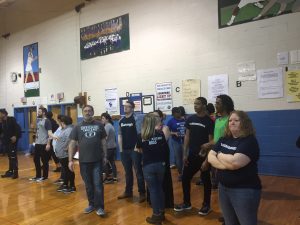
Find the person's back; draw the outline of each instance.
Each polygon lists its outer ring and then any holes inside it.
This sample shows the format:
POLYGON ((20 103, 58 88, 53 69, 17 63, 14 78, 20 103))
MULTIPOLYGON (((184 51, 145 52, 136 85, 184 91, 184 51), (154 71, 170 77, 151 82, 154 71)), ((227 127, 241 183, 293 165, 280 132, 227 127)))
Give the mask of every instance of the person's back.
POLYGON ((111 123, 107 123, 105 126, 105 130, 107 135, 107 148, 109 149, 116 148, 116 137, 115 130, 112 124, 111 123))

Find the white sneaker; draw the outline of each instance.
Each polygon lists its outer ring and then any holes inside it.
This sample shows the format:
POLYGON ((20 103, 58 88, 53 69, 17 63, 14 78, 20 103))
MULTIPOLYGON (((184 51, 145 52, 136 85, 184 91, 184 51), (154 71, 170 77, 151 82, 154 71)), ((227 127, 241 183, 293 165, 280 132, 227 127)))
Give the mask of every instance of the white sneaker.
POLYGON ((253 4, 255 5, 255 6, 261 9, 264 8, 264 5, 259 2, 257 2, 253 4))
POLYGON ((97 215, 102 217, 105 216, 105 211, 101 208, 99 208, 96 212, 97 215))

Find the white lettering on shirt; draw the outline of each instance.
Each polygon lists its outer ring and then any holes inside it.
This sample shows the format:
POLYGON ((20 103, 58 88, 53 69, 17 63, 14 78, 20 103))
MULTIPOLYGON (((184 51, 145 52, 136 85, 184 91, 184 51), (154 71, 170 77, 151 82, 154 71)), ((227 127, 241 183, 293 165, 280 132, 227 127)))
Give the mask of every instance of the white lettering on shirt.
POLYGON ((201 123, 191 122, 190 125, 198 126, 205 127, 203 128, 207 127, 205 125, 201 123))
POLYGON ((237 147, 233 147, 229 146, 226 144, 221 143, 221 146, 230 150, 232 150, 236 151, 237 147))
POLYGON ((153 137, 153 139, 152 137, 150 141, 149 139, 149 145, 153 145, 157 144, 158 141, 163 139, 161 138, 163 137, 153 137))
POLYGON ((133 123, 121 123, 121 127, 132 127, 133 125, 133 123))
POLYGON ((81 126, 81 129, 84 133, 85 137, 90 138, 95 137, 96 135, 97 130, 98 132, 99 126, 95 125, 90 125, 88 126, 81 126))

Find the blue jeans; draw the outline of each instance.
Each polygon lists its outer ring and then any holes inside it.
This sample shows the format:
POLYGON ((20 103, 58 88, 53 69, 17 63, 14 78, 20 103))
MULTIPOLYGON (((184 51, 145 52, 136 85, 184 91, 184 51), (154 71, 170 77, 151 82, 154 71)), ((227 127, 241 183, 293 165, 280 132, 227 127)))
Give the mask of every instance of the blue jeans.
POLYGON ((261 190, 257 189, 232 188, 228 188, 219 183, 219 201, 226 225, 257 225, 257 216, 261 195, 261 190))
POLYGON ((132 168, 133 166, 136 174, 138 186, 138 192, 141 194, 145 194, 145 185, 142 167, 142 154, 137 152, 132 149, 130 150, 125 150, 125 149, 119 154, 121 155, 121 159, 125 172, 126 184, 125 193, 131 195, 133 191, 133 173, 132 168))
POLYGON ((171 150, 172 151, 174 151, 175 157, 175 164, 178 170, 179 174, 182 174, 183 164, 183 144, 180 143, 176 141, 171 137, 169 142, 171 150))
POLYGON ((85 184, 89 205, 95 207, 93 208, 98 209, 100 208, 104 209, 104 190, 102 180, 102 162, 98 162, 84 163, 80 162, 80 172, 83 180, 85 184))
POLYGON ((159 163, 155 163, 149 164, 143 167, 144 174, 145 178, 150 194, 151 205, 153 209, 153 214, 157 215, 163 212, 164 212, 165 207, 164 206, 165 198, 164 200, 163 182, 165 174, 165 170, 166 168, 165 163, 161 162, 157 162, 159 163))

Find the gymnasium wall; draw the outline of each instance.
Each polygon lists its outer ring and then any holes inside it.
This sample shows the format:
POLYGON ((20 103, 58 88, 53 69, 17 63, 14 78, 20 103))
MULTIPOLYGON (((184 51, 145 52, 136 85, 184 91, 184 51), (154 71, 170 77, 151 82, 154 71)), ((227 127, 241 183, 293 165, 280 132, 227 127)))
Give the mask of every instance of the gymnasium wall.
MULTIPOLYGON (((117 87, 119 97, 125 96, 125 92, 141 92, 145 94, 154 94, 154 87, 156 82, 173 82, 173 88, 181 85, 181 80, 197 78, 201 80, 201 95, 207 97, 207 76, 212 75, 227 73, 229 77, 229 94, 233 99, 237 108, 248 111, 255 122, 265 154, 260 169, 269 174, 288 175, 282 162, 294 158, 299 161, 300 156, 292 142, 293 137, 300 134, 299 128, 295 127, 299 121, 298 117, 290 117, 294 112, 299 115, 300 103, 288 103, 285 98, 262 100, 257 98, 257 81, 244 82, 241 87, 236 87, 237 73, 237 63, 252 60, 256 62, 256 69, 265 69, 278 67, 276 56, 278 52, 300 49, 300 12, 255 22, 235 26, 222 29, 218 29, 217 0, 187 0, 183 1, 171 0, 154 0, 150 1, 130 0, 100 0, 95 1, 83 8, 80 14, 73 11, 51 20, 17 33, 12 34, 8 40, 0 39, 0 107, 6 107, 10 113, 14 112, 12 106, 21 106, 20 99, 23 95, 23 85, 21 80, 14 84, 10 81, 9 72, 23 72, 23 46, 36 42, 39 43, 39 61, 42 72, 40 76, 40 85, 41 97, 49 97, 51 93, 65 92, 65 102, 72 102, 74 97, 80 91, 87 91, 91 99, 89 103, 95 106, 96 115, 104 111, 104 88, 117 87), (84 61, 80 61, 79 47, 79 28, 93 24, 128 13, 130 20, 130 50, 84 61), (273 144, 275 139, 280 141, 282 137, 280 144, 273 144), (260 123, 262 117, 266 123, 260 123), (274 169, 269 167, 279 165, 274 169), (278 125, 273 127, 269 124, 278 125)), ((173 92, 173 102, 174 106, 182 105, 181 93, 173 92)), ((48 102, 46 98, 28 99, 28 105, 32 105, 32 99, 36 102, 48 102)), ((299 164, 293 164, 298 171, 291 175, 300 177, 299 164)), ((190 107, 187 113, 193 113, 190 107)))

